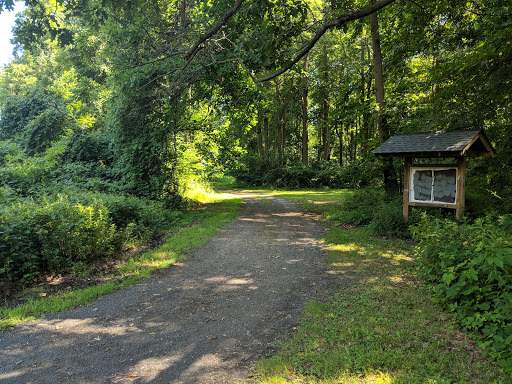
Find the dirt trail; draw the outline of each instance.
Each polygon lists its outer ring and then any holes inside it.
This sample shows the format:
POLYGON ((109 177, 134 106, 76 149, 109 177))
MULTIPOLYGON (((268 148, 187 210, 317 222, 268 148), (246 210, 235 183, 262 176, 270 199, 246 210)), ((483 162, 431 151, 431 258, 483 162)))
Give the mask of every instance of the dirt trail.
POLYGON ((259 198, 246 194, 244 207, 239 217, 206 245, 188 257, 186 262, 167 270, 164 274, 98 300, 88 306, 23 325, 0 335, 0 383, 47 384, 68 383, 236 383, 249 377, 254 361, 272 351, 276 338, 292 329, 305 302, 326 289, 346 283, 327 272, 323 266, 324 259, 320 241, 324 234, 323 226, 292 202, 274 197, 259 198))

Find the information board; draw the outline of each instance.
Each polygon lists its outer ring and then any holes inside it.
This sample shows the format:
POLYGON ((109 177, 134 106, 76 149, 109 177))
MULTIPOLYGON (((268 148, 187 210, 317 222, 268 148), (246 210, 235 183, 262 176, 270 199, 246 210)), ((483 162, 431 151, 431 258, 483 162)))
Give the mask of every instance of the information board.
POLYGON ((457 188, 457 168, 411 168, 411 179, 412 185, 410 189, 410 201, 417 202, 447 204, 456 204, 457 188))

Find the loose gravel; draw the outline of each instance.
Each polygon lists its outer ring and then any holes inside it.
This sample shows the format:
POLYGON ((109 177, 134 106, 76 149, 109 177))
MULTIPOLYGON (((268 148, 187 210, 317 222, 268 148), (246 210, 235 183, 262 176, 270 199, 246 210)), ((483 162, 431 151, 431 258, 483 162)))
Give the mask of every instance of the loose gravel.
POLYGON ((255 361, 273 352, 281 339, 294 329, 305 303, 349 282, 329 274, 325 266, 321 239, 325 235, 322 223, 290 201, 269 196, 241 195, 245 203, 240 216, 182 263, 170 268, 158 276, 95 301, 91 304, 65 313, 59 313, 17 327, 0 335, 0 382, 29 384, 84 383, 174 383, 179 384, 216 383, 240 383, 250 377, 255 361))

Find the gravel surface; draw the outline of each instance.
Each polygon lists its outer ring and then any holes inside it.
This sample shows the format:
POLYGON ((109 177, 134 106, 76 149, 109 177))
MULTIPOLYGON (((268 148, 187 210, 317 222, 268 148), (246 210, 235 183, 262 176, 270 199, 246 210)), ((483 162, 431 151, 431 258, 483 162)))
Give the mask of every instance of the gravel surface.
POLYGON ((292 331, 306 301, 317 298, 327 290, 348 283, 328 273, 323 264, 324 257, 320 240, 325 234, 322 225, 292 202, 268 196, 258 198, 253 195, 241 195, 245 202, 240 217, 211 239, 209 243, 189 256, 187 261, 167 270, 161 275, 97 300, 90 305, 25 324, 0 334, 0 383, 181 383, 238 383, 249 377, 255 361, 273 351, 278 339, 292 331))

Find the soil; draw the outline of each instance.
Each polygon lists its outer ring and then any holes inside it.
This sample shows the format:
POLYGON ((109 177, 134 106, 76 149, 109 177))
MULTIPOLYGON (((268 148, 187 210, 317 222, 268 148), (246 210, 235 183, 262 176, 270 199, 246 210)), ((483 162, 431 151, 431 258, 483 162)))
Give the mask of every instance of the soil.
POLYGON ((290 201, 273 197, 257 198, 253 195, 244 195, 244 209, 237 219, 211 239, 209 243, 189 256, 187 261, 170 268, 157 276, 66 313, 59 313, 18 326, 0 335, 0 383, 174 383, 238 383, 250 377, 255 361, 273 352, 283 338, 296 327, 303 305, 311 299, 319 300, 331 290, 341 289, 350 282, 332 274, 325 267, 321 239, 325 235, 322 223, 290 201))

